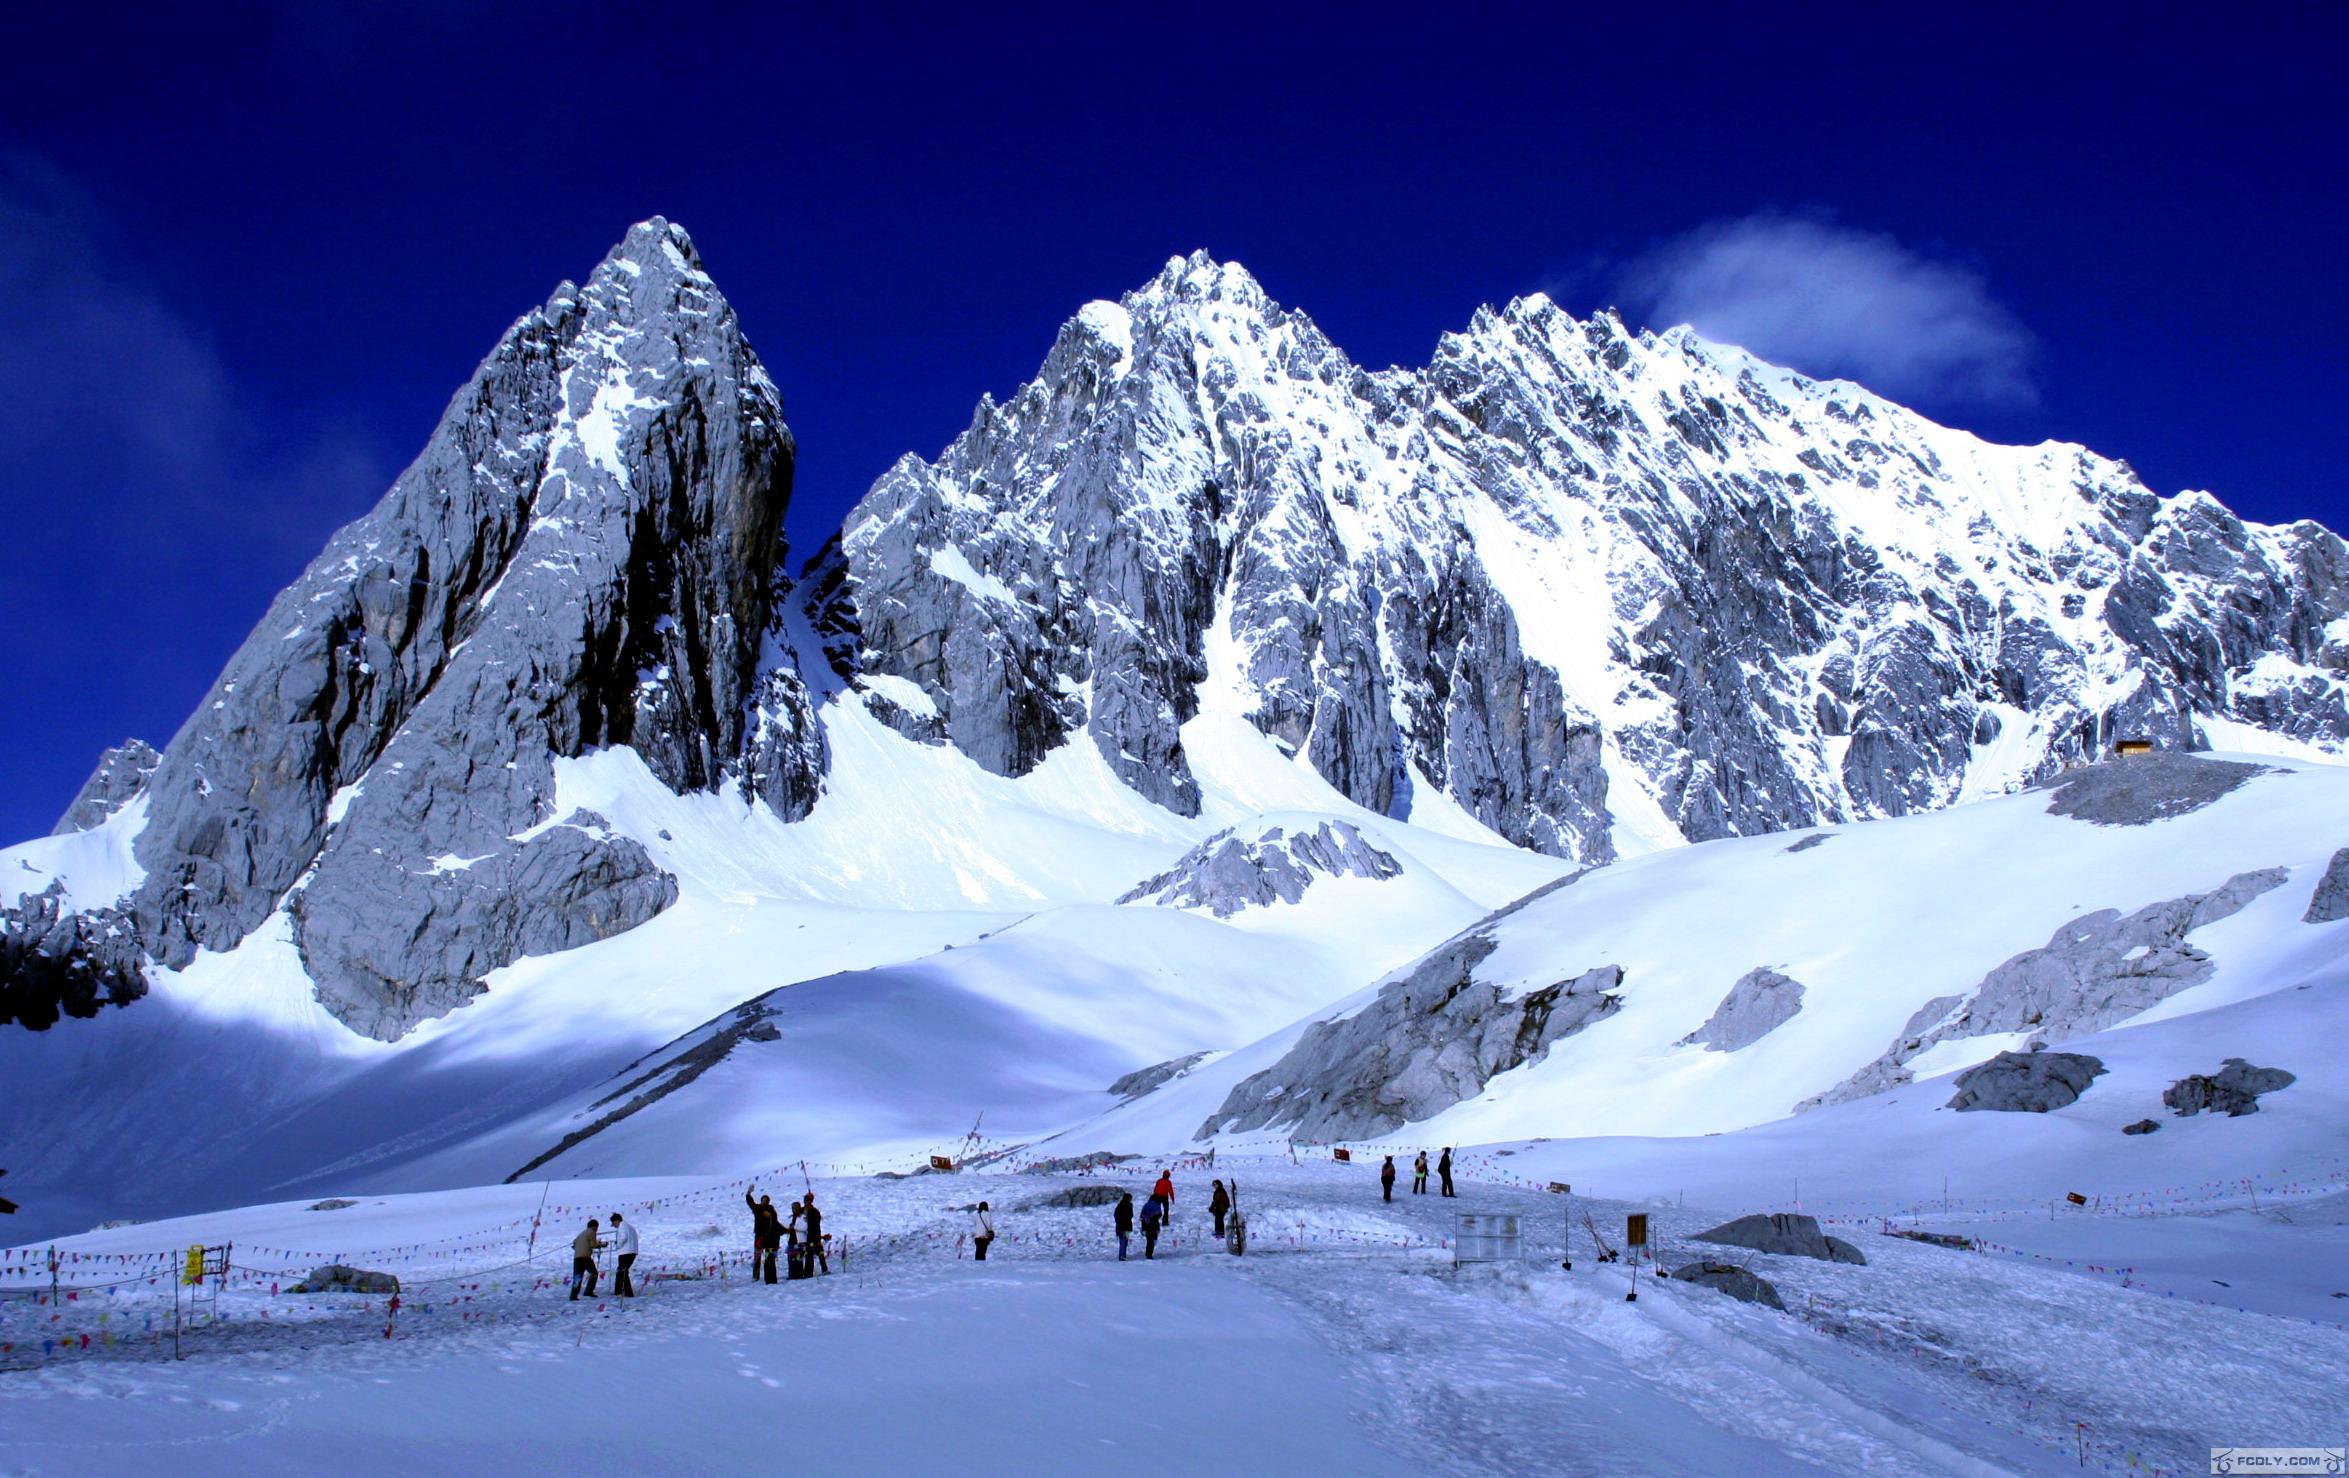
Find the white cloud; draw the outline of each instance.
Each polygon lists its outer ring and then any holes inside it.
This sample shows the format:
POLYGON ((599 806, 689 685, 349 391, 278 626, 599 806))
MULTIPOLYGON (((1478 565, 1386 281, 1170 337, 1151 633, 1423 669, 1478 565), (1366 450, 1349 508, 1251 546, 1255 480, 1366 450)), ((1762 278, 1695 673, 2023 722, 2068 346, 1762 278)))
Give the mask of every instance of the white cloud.
POLYGON ((1764 358, 1818 376, 1852 378, 1892 398, 1908 401, 2010 406, 2035 403, 2032 335, 1990 295, 1981 274, 1909 248, 1889 235, 1847 227, 1819 218, 1766 213, 1707 225, 1658 245, 1619 275, 1617 287, 1626 302, 1657 328, 1687 322, 1708 339, 1739 345, 1764 358))

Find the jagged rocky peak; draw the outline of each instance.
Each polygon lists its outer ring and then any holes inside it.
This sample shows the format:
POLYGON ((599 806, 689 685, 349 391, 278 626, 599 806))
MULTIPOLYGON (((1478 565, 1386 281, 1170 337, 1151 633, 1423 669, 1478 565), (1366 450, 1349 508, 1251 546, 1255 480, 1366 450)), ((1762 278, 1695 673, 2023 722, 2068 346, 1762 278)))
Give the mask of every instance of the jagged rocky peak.
POLYGON ((85 831, 105 821, 142 794, 161 757, 148 743, 134 738, 105 751, 96 767, 51 834, 64 835, 85 831))
MULTIPOLYGON (((134 847, 147 879, 127 903, 145 950, 170 967, 241 941, 283 903, 321 1002, 359 1031, 390 1038, 471 998, 486 973, 516 958, 604 938, 653 916, 677 888, 638 846, 582 815, 557 816, 553 761, 604 745, 632 745, 663 782, 684 791, 739 777, 763 696, 761 661, 774 624, 793 448, 777 392, 683 229, 658 218, 637 225, 581 285, 567 283, 511 327, 455 397, 422 453, 371 512, 343 529, 271 608, 147 778, 148 815, 134 847)), ((783 809, 806 774, 768 774, 783 809)))
POLYGON ((2246 526, 2205 496, 2155 497, 2126 466, 2070 446, 2002 447, 1938 426, 1851 383, 1811 380, 1682 330, 1637 334, 1608 312, 1580 320, 1538 293, 1477 314, 1422 370, 1368 374, 1236 265, 1179 257, 1134 294, 1084 306, 1057 336, 1036 379, 979 414, 935 461, 906 458, 877 484, 845 529, 843 588, 863 637, 856 665, 915 685, 933 707, 903 725, 1015 776, 1081 733, 1131 786, 1182 813, 1198 809, 1181 729, 1201 712, 1241 715, 1367 809, 1402 816, 1432 786, 1511 841, 1591 863, 1638 847, 1927 809, 2036 782, 2129 736, 2178 750, 2206 747, 2217 719, 2333 748, 2349 744, 2349 552, 2322 528, 2246 526))
POLYGON ((1352 877, 1381 881, 1402 875, 1401 861, 1366 838, 1352 823, 1332 819, 1309 825, 1289 821, 1222 830, 1186 853, 1172 868, 1142 882, 1117 900, 1121 904, 1146 903, 1179 908, 1204 909, 1221 919, 1249 908, 1300 902, 1318 877, 1352 877))

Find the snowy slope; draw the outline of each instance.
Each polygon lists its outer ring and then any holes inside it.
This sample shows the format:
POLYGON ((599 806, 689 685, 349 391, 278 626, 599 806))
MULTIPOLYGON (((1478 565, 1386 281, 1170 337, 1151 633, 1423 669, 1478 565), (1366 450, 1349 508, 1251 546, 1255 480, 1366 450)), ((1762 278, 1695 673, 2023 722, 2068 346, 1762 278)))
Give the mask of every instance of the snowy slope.
MULTIPOLYGON (((2232 1007, 2270 998, 2266 1019, 2303 1021, 2320 1033, 2342 1013, 2349 949, 2338 922, 2301 923, 2349 825, 2349 770, 2268 758, 2235 789, 2185 814, 2128 826, 2055 814, 2063 790, 2030 792, 1935 813, 1805 833, 1707 843, 1598 869, 1464 935, 1479 945, 1451 975, 1428 968, 1459 957, 1457 943, 1086 1128, 1114 1149, 1211 1127, 1242 1138, 1303 1131, 1311 1138, 1478 1143, 1546 1136, 1704 1136, 1783 1119, 1814 1100, 1935 1078, 1894 1098, 1934 1109, 1951 1095, 1947 1077, 2007 1049, 2137 1039, 2157 1021, 2194 1020, 2179 1036, 2207 1060, 2171 1073, 2216 1072, 2223 1056, 2284 1057, 2317 1101, 2334 1092, 2322 1051, 2294 1050, 2232 1007), (1423 982, 1422 1007, 1439 993, 1491 985, 1509 1014, 1542 989, 1611 966, 1616 1008, 1548 1045, 1543 1055, 1449 1094, 1426 1091, 1408 1060, 1412 1017, 1395 1009, 1397 983, 1423 982), (2125 941, 2062 963, 2089 979, 2076 994, 2034 1006, 2043 1019, 2020 1031, 1968 1017, 2006 962, 2071 938, 2075 923, 2107 909, 2129 917, 2153 904, 2210 893, 2246 874, 2248 900, 2156 949, 2125 941), (1800 1008, 1730 1051, 1694 1040, 1749 973, 1765 969, 1799 985, 1800 1008), (1377 1017, 1394 1015, 1385 1048, 1337 1061, 1300 1047, 1315 1023, 1377 1017), (1884 1056, 1945 1024, 1946 1037, 1867 1077, 1884 1056), (1350 1094, 1386 1116, 1330 1108, 1350 1094)), ((2076 1113, 2123 1101, 2114 1078, 2091 1088, 2076 1113)), ((2164 1111, 2139 1085, 2123 1122, 2164 1111)), ((1948 1116, 1968 1125, 2037 1115, 1948 1116)), ((2180 764, 2223 770, 2216 758, 2180 764)))

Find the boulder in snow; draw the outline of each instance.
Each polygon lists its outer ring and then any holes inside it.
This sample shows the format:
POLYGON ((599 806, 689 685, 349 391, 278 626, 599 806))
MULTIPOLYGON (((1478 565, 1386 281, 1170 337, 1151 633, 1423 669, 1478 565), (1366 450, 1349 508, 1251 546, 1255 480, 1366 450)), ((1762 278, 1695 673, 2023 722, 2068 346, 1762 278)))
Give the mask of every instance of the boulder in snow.
POLYGON ((2046 1112, 2072 1104, 2106 1068, 2099 1059, 2081 1054, 2009 1051, 1956 1076, 1958 1091, 1946 1106, 1959 1111, 2046 1112))
POLYGON ((2294 1074, 2283 1070, 2251 1066, 2242 1058, 2228 1058, 2216 1075, 2191 1075, 2174 1083, 2164 1093, 2163 1102, 2183 1118, 2207 1111, 2240 1117, 2258 1111, 2258 1096, 2287 1087, 2297 1080, 2294 1074))
POLYGON ((1742 1266, 1704 1259, 1673 1270, 1672 1276, 1676 1279, 1712 1288, 1733 1298, 1783 1311, 1784 1305, 1773 1285, 1742 1266))
POLYGON ((1789 1020, 1801 1009, 1805 989, 1799 982, 1766 967, 1758 967, 1737 980, 1709 1019, 1696 1031, 1681 1039, 1679 1045, 1703 1044, 1710 1051, 1736 1051, 1752 1044, 1789 1020))
POLYGON ((1865 1266, 1867 1261, 1855 1246, 1841 1239, 1823 1234, 1815 1217, 1795 1212, 1748 1215, 1695 1234, 1696 1240, 1739 1246, 1770 1254, 1802 1257, 1865 1266))
POLYGON ((396 1276, 386 1272, 359 1269, 345 1265, 331 1264, 318 1267, 302 1282, 287 1291, 298 1294, 339 1293, 376 1294, 397 1294, 401 1288, 396 1276))
POLYGON ((2157 1120, 2145 1118, 2125 1126, 2121 1132, 2125 1135, 2140 1136, 2157 1132, 2161 1127, 2157 1120))
POLYGON ((2349 917, 2349 848, 2341 848, 2333 854, 2324 873, 2317 883, 2303 921, 2312 924, 2330 922, 2349 917))

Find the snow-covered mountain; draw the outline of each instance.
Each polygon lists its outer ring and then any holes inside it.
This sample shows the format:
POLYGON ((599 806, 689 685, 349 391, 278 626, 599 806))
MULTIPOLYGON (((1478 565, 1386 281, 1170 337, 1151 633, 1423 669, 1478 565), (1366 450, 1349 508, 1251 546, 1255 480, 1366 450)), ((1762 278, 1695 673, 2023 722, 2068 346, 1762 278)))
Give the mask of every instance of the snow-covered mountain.
MULTIPOLYGON (((1007 1134, 1165 1147, 1202 1135, 1587 1132, 1542 1084, 1606 1070, 1686 1078, 1676 1133, 1738 1127, 1967 1066, 2008 1039, 2093 1034, 2200 997, 2199 932, 2300 902, 2349 828, 2326 759, 2349 744, 2349 551, 2323 528, 2246 526, 2203 494, 2156 498, 2122 466, 2073 447, 1997 448, 1843 384, 1813 382, 1679 332, 1648 336, 1532 298, 1482 312, 1421 371, 1364 372, 1238 268, 1195 256, 1064 326, 1038 377, 929 461, 901 460, 796 576, 781 545, 793 447, 777 392, 683 231, 654 219, 506 333, 400 481, 281 596, 173 742, 111 751, 52 836, 1 851, 0 1024, 0 1062, 24 1107, 0 1126, 0 1161, 65 1205, 158 1210, 315 1184, 438 1185, 534 1173, 711 1169, 782 1135, 827 1155, 910 1152, 991 1108, 1007 1134), (2298 757, 2170 820, 2111 831, 2045 816, 2044 794, 1937 812, 2053 779, 2122 738, 2298 757), (2075 972, 2059 924, 2172 991, 2075 972), (2026 861, 2041 851, 2148 885, 2066 890, 2026 861), (1860 856, 1938 907, 1899 906, 1838 870, 1860 856), (1720 879, 1768 894, 1766 919, 1720 907, 1720 879), (1801 854, 1770 832, 1844 825, 1801 854), (199 1147, 177 1134, 194 1103, 213 1130, 199 1147), (1634 950, 1631 918, 1683 952, 1634 950), (1435 1017, 1410 983, 1448 976, 1435 1017), (2062 957, 1990 979, 2032 949, 2062 957), (2009 869, 2032 885, 1968 890, 2009 869)), ((2339 946, 2311 927, 2254 991, 2315 979, 2339 946)), ((2190 777, 2236 773, 2170 753, 2190 777)))

